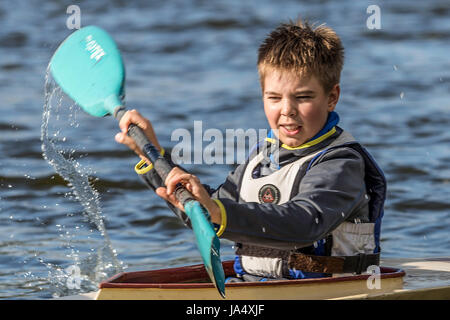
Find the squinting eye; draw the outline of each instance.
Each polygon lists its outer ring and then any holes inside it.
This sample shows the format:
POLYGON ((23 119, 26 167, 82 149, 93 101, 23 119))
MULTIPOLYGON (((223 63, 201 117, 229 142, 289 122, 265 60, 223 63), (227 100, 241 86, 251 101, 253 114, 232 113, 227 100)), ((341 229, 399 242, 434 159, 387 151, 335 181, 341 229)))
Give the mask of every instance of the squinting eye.
POLYGON ((297 96, 296 99, 309 99, 313 97, 310 96, 297 96))
POLYGON ((271 100, 280 100, 280 97, 273 96, 269 96, 268 99, 271 100))

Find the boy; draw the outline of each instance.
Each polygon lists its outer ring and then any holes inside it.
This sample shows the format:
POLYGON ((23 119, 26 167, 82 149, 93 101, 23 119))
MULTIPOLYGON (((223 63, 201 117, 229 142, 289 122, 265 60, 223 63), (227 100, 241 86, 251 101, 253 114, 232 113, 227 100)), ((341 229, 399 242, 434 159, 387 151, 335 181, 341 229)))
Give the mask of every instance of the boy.
MULTIPOLYGON (((380 227, 386 191, 386 183, 383 174, 367 151, 348 133, 336 125, 340 119, 334 110, 340 95, 339 81, 343 63, 343 47, 339 38, 333 30, 324 26, 314 27, 300 22, 280 25, 268 36, 259 48, 258 66, 265 113, 271 129, 270 134, 245 163, 238 166, 216 191, 201 184, 198 178, 178 167, 172 170, 165 182, 166 187, 150 167, 138 172, 160 197, 166 200, 185 224, 189 223, 173 193, 177 183, 183 183, 209 212, 213 223, 219 226, 218 235, 236 242, 235 272, 240 281, 246 280, 321 277, 341 273, 362 273, 370 265, 378 265, 380 227), (272 161, 274 148, 278 155, 278 161, 272 161)), ((132 140, 125 134, 129 124, 134 123, 144 129, 150 139, 162 152, 149 121, 133 110, 124 115, 119 125, 122 130, 116 137, 117 141, 125 144, 140 154, 132 140)))

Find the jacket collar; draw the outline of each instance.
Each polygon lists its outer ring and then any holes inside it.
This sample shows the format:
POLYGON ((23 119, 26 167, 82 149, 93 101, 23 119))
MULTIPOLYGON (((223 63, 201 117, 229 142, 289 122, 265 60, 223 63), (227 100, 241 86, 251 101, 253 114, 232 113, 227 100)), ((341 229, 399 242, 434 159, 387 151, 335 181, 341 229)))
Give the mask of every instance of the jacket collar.
POLYGON ((324 126, 316 135, 300 146, 295 147, 291 147, 284 144, 279 144, 280 142, 271 130, 266 138, 266 148, 271 164, 270 166, 274 169, 278 169, 284 165, 324 147, 333 141, 343 130, 337 126, 339 119, 339 115, 334 111, 329 113, 326 124, 324 126), (273 155, 279 153, 275 156, 273 155))

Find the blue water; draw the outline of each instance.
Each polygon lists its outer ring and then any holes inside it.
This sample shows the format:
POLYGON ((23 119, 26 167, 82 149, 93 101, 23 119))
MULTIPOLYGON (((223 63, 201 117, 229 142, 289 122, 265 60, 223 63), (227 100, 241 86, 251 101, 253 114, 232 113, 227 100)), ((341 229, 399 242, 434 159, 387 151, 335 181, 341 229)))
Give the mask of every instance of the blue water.
MULTIPOLYGON (((126 103, 151 119, 161 143, 169 150, 178 142, 171 141, 171 133, 178 128, 194 129, 194 121, 203 120, 203 129, 267 128, 262 106, 256 68, 256 51, 261 40, 280 22, 301 16, 333 27, 341 37, 346 49, 346 59, 341 83, 342 93, 337 109, 341 118, 341 126, 348 130, 368 148, 385 172, 389 185, 385 216, 382 227, 382 257, 412 257, 449 256, 450 164, 450 59, 450 3, 446 1, 321 1, 313 3, 306 1, 116 1, 79 1, 82 27, 93 23, 102 27, 113 35, 122 51, 127 70, 126 103), (367 29, 367 6, 377 4, 381 10, 381 30, 367 29)), ((105 237, 87 216, 68 185, 43 157, 40 139, 44 100, 44 87, 47 64, 59 43, 73 31, 66 28, 66 9, 73 1, 0 1, 0 207, 0 299, 40 299, 92 290, 98 282, 111 275, 113 260, 105 237), (68 267, 79 266, 83 280, 79 289, 68 288, 68 267)), ((139 158, 113 140, 118 128, 115 120, 92 118, 68 103, 54 111, 49 127, 54 139, 90 178, 91 184, 98 193, 104 223, 112 246, 123 269, 127 271, 162 268, 202 262, 191 231, 185 228, 155 195, 143 185, 132 169, 139 158)), ((233 165, 204 165, 187 166, 205 182, 214 186, 220 184, 233 165)), ((232 242, 222 240, 222 257, 226 259, 233 257, 232 242)))

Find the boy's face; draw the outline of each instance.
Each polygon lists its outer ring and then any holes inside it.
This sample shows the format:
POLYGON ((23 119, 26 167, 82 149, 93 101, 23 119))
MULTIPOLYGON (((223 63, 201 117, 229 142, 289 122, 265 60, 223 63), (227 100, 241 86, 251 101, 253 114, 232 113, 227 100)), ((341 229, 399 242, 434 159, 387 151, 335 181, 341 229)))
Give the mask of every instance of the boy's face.
POLYGON ((338 83, 327 95, 324 91, 323 87, 315 76, 305 77, 297 75, 293 73, 272 69, 265 74, 263 97, 265 113, 271 128, 278 137, 280 141, 290 147, 296 147, 301 145, 313 137, 322 129, 326 122, 329 112, 333 111, 338 101, 340 90, 338 83))

